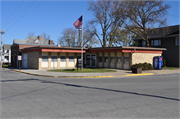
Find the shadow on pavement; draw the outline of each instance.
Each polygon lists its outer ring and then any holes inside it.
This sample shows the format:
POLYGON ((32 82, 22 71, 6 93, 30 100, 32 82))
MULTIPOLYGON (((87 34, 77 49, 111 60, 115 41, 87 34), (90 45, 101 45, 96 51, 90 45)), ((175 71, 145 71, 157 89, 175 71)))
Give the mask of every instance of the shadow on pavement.
MULTIPOLYGON (((5 82, 16 81, 35 81, 33 80, 38 81, 42 82, 40 83, 45 83, 58 84, 68 86, 82 88, 92 89, 101 90, 115 92, 129 94, 137 95, 141 96, 152 97, 164 99, 178 101, 180 101, 180 99, 171 98, 162 96, 152 95, 148 94, 144 94, 133 92, 126 91, 116 90, 103 88, 93 87, 78 85, 74 84, 70 84, 57 82, 42 80, 36 79, 21 79, 19 80, 1 80, 1 82, 5 82)), ((0 99, 3 99, 8 98, 21 95, 28 94, 34 92, 38 92, 36 91, 42 90, 50 87, 46 87, 47 88, 41 88, 43 89, 36 90, 29 92, 25 93, 12 96, 3 98, 0 99)), ((53 86, 49 86, 51 87, 53 86)))

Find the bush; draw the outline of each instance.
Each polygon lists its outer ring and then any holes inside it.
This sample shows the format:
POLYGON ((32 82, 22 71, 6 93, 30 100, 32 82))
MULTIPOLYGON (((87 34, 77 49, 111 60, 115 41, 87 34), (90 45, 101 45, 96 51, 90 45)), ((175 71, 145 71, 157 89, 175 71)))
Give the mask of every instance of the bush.
POLYGON ((132 65, 131 67, 138 67, 136 68, 141 67, 142 67, 142 70, 153 70, 153 68, 152 64, 146 62, 144 63, 140 63, 136 64, 138 63, 132 65))

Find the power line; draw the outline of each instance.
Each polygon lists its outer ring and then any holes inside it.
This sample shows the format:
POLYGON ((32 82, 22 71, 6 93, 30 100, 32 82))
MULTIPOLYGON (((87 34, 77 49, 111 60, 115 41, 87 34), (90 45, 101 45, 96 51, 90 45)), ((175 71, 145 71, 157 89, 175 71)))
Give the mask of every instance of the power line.
POLYGON ((11 15, 17 10, 24 1, 24 0, 19 4, 19 5, 10 15, 5 21, 4 23, 8 20, 11 15))
POLYGON ((11 19, 11 21, 9 21, 9 22, 2 26, 4 27, 22 13, 22 15, 20 17, 25 14, 24 13, 26 13, 27 10, 38 0, 34 1, 29 4, 28 7, 25 8, 25 9, 23 9, 18 15, 14 17, 13 19, 11 19), (23 12, 23 13, 22 12, 23 12))
MULTIPOLYGON (((25 13, 24 17, 34 9, 44 1, 45 0, 42 1, 38 4, 30 11, 26 14, 25 13)), ((13 26, 20 20, 18 19, 15 23, 8 28, 8 30, 13 26)), ((23 18, 23 17, 22 16, 22 18, 23 18)))

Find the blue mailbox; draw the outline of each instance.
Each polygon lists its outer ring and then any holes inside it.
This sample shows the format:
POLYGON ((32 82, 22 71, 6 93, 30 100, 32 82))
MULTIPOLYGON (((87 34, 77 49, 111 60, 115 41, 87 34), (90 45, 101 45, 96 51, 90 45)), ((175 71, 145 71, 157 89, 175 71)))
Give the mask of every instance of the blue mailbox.
POLYGON ((162 56, 158 56, 154 57, 153 61, 154 69, 162 69, 163 61, 162 60, 162 56))

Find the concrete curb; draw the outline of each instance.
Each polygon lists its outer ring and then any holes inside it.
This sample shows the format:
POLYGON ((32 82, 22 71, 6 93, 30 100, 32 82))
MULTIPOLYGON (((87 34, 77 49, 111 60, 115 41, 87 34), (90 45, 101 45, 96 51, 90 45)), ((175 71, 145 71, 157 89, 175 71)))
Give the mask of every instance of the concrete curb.
POLYGON ((48 77, 61 78, 100 78, 115 77, 122 77, 137 76, 143 76, 148 75, 152 75, 155 73, 151 73, 137 74, 131 74, 119 76, 113 76, 109 75, 103 76, 58 76, 44 75, 30 73, 18 70, 13 69, 9 69, 3 68, 3 70, 6 70, 18 72, 31 75, 44 77, 48 77))

